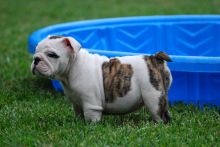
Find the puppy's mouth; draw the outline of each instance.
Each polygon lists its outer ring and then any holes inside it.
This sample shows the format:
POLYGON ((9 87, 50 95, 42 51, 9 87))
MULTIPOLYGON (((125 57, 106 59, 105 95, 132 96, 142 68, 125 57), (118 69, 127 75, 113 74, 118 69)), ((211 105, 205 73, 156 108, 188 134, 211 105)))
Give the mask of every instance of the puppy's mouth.
POLYGON ((32 74, 35 75, 36 75, 35 70, 36 70, 36 66, 35 65, 32 69, 32 74))
POLYGON ((35 65, 32 70, 32 74, 34 75, 41 76, 46 76, 39 71, 39 69, 38 71, 35 65))
POLYGON ((38 70, 34 64, 34 67, 32 69, 32 73, 33 75, 42 76, 47 76, 45 75, 38 70))
POLYGON ((40 62, 36 65, 33 64, 32 67, 32 74, 35 75, 43 77, 52 78, 54 77, 52 73, 53 73, 51 69, 48 67, 50 66, 48 66, 44 63, 42 62, 40 62))

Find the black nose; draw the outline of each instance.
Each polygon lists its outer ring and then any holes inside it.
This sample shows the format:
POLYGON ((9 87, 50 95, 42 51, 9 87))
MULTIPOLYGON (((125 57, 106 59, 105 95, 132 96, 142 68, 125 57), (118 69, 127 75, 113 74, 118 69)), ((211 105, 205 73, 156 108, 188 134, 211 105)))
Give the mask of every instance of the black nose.
POLYGON ((35 57, 34 60, 34 65, 36 65, 42 60, 38 57, 35 57))

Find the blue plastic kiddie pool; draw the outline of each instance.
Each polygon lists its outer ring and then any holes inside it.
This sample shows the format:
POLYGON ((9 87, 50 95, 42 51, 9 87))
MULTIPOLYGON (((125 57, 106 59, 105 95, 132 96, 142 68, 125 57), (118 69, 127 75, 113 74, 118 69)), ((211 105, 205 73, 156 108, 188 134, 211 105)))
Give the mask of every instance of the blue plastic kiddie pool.
MULTIPOLYGON (((84 48, 88 48, 91 53, 96 53, 108 56, 108 57, 141 54, 153 54, 158 51, 164 51, 169 54, 174 62, 168 64, 171 69, 173 77, 173 83, 169 92, 169 101, 173 103, 178 101, 182 101, 186 103, 191 103, 202 106, 205 104, 211 104, 220 107, 220 15, 179 15, 175 16, 129 17, 119 18, 101 19, 66 23, 45 27, 31 34, 28 41, 29 52, 34 53, 36 45, 45 37, 50 34, 54 35, 73 36, 81 43, 84 48)), ((53 85, 56 90, 61 91, 62 89, 58 81, 52 81, 53 85)))

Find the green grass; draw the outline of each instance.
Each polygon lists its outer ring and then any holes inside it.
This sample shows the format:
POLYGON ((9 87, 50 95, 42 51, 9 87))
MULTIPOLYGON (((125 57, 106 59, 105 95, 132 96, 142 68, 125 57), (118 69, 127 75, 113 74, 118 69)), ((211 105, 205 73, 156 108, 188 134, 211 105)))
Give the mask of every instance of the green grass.
POLYGON ((53 24, 70 21, 111 17, 127 16, 181 14, 220 14, 220 0, 200 0, 196 1, 190 0, 172 0, 168 1, 162 0, 95 0, 97 1, 89 0, 80 1, 74 0, 67 0, 63 1, 55 0, 51 1, 47 0, 0 0, 0 32, 1 36, 0 43, 0 146, 159 146, 220 146, 220 115, 218 109, 205 109, 202 111, 190 105, 186 106, 181 103, 170 108, 173 116, 173 120, 169 125, 159 124, 155 124, 149 119, 149 115, 147 111, 143 109, 132 114, 121 116, 104 116, 103 120, 97 124, 89 124, 75 117, 71 107, 63 95, 54 91, 50 85, 50 81, 32 76, 30 70, 30 65, 32 58, 27 51, 27 38, 30 33, 42 27, 53 24))

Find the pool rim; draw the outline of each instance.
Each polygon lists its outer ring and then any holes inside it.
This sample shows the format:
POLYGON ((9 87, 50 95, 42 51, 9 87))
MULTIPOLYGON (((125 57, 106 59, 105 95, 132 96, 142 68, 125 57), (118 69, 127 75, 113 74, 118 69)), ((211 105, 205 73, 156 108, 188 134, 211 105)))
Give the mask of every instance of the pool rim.
MULTIPOLYGON (((49 34, 57 34, 53 32, 55 31, 53 30, 66 30, 67 28, 76 30, 78 29, 80 30, 85 29, 90 25, 89 27, 97 27, 97 26, 105 28, 106 26, 119 24, 131 22, 134 24, 134 20, 136 24, 137 23, 144 20, 145 22, 143 23, 150 23, 160 25, 160 23, 180 23, 193 21, 193 22, 197 21, 199 23, 204 20, 210 22, 215 23, 220 25, 220 15, 165 15, 163 16, 134 16, 126 17, 106 18, 96 19, 76 21, 72 22, 66 22, 48 26, 42 28, 32 33, 29 37, 29 45, 28 43, 29 52, 33 53, 34 52, 30 49, 38 43, 40 38, 42 38, 41 39, 45 37, 49 34)), ((171 70, 175 71, 196 72, 200 72, 219 73, 220 71, 220 57, 204 56, 190 56, 178 55, 170 55, 174 63, 170 63, 171 69, 171 70), (184 67, 186 68, 181 68, 176 66, 175 64, 183 66, 180 67, 184 67), (189 64, 193 65, 190 67, 184 64, 189 64), (198 67, 194 68, 193 66, 200 66, 201 68, 198 67)), ((136 55, 141 53, 113 51, 93 49, 87 49, 92 53, 96 53, 108 56, 115 56, 136 55)))

